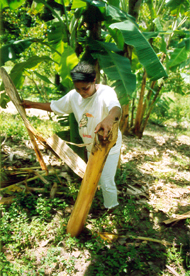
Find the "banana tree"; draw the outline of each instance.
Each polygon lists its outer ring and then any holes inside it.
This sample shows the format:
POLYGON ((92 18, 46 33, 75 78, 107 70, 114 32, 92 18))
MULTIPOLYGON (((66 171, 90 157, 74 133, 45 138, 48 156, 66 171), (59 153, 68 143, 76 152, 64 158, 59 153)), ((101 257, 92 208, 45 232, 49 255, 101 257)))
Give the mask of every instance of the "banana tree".
MULTIPOLYGON (((136 113, 135 126, 127 124, 127 132, 132 131, 137 135, 141 137, 151 110, 151 105, 148 101, 152 94, 157 93, 161 90, 162 85, 158 85, 157 92, 155 92, 154 87, 158 79, 162 79, 167 77, 167 73, 148 39, 165 34, 158 32, 154 32, 142 33, 134 17, 121 10, 119 1, 107 1, 73 0, 72 5, 66 1, 56 0, 62 7, 62 13, 58 13, 46 0, 35 0, 33 3, 29 12, 34 14, 41 11, 45 6, 54 18, 48 22, 50 27, 49 27, 44 40, 37 37, 17 42, 17 47, 15 53, 15 42, 2 46, 5 48, 2 62, 5 62, 11 58, 13 60, 17 59, 19 54, 33 43, 39 43, 48 47, 50 52, 49 61, 61 79, 61 83, 65 89, 65 93, 72 88, 72 81, 69 72, 75 66, 79 59, 87 59, 95 62, 98 72, 103 71, 111 82, 117 93, 122 106, 128 105, 128 111, 132 99, 136 99, 140 80, 142 84, 138 107, 136 113), (132 48, 132 55, 128 57, 125 50, 128 45, 132 48), (145 87, 148 87, 148 93, 145 93, 145 87), (144 75, 142 73, 144 67, 144 75), (147 79, 150 84, 147 84, 147 79)), ((38 66, 42 61, 47 63, 47 56, 41 56, 39 60, 37 57, 32 57, 34 66, 27 65, 32 61, 30 59, 19 66, 17 63, 11 72, 11 76, 16 83, 16 87, 21 87, 24 80, 24 74, 28 69, 33 70, 38 70, 38 66)), ((2 1, 2 9, 8 6, 12 8, 16 1, 2 1)), ((137 15, 140 7, 138 1, 129 1, 132 7, 132 2, 136 2, 136 13, 137 15)), ((16 2, 18 8, 24 1, 16 2)), ((171 63, 169 68, 174 65, 176 63, 171 63)), ((156 102, 153 98, 152 105, 156 102)))
MULTIPOLYGON (((167 76, 166 72, 153 49, 145 37, 139 29, 133 17, 121 10, 116 6, 106 4, 102 2, 97 2, 92 4, 100 9, 104 19, 103 22, 101 21, 104 32, 99 40, 88 37, 87 44, 90 50, 91 55, 98 60, 101 69, 105 72, 107 76, 113 83, 112 83, 118 95, 118 97, 122 105, 129 105, 130 100, 135 97, 136 83, 135 69, 130 67, 132 64, 130 59, 125 56, 125 51, 126 45, 131 46, 134 50, 136 56, 141 64, 146 69, 146 74, 150 80, 155 82, 156 80, 167 76)), ((137 111, 136 121, 138 122, 135 133, 138 135, 140 131, 140 120, 142 117, 141 105, 139 103, 139 107, 137 111)), ((91 9, 86 9, 86 15, 89 12, 89 16, 86 16, 88 25, 92 25, 94 23, 91 17, 91 9)), ((80 7, 81 3, 85 2, 89 3, 89 1, 75 1, 75 7, 80 7)), ((136 12, 140 8, 137 4, 136 12)), ((128 119, 128 114, 124 114, 125 115, 128 119)), ((128 107, 126 111, 130 111, 128 107)), ((129 129, 129 124, 126 128, 129 129)), ((100 16, 95 16, 100 18, 102 20, 100 16)))
MULTIPOLYGON (((189 2, 185 0, 181 1, 177 1, 171 0, 166 3, 164 0, 155 2, 151 0, 147 0, 146 2, 150 12, 151 23, 146 31, 149 31, 143 34, 151 41, 151 45, 159 52, 160 60, 165 67, 168 74, 172 71, 176 71, 177 67, 181 69, 185 67, 187 68, 187 62, 189 55, 190 48, 189 45, 189 32, 186 28, 182 27, 187 20, 189 15, 189 2), (170 21, 170 25, 168 29, 165 28, 165 23, 162 17, 162 11, 165 7, 166 5, 167 11, 166 18, 170 21), (156 45, 153 38, 156 38, 156 45)), ((167 80, 158 82, 154 81, 148 84, 146 76, 145 74, 143 79, 144 79, 139 98, 139 104, 137 110, 137 114, 135 122, 133 129, 136 134, 141 138, 145 128, 150 115, 156 102, 160 97, 162 88, 167 80), (145 96, 145 87, 147 91, 145 96)))

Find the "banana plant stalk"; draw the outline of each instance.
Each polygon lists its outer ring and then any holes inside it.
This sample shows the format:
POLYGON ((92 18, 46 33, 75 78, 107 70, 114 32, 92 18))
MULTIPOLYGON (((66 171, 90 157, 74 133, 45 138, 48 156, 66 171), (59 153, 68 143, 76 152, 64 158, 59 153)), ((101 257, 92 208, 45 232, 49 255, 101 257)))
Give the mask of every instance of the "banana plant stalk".
POLYGON ((119 122, 115 122, 115 123, 106 140, 103 140, 102 132, 101 129, 98 133, 98 142, 96 137, 95 137, 92 149, 89 158, 84 176, 81 185, 76 202, 67 226, 67 232, 72 236, 70 237, 75 237, 79 235, 83 229, 84 225, 85 225, 86 219, 90 209, 97 187, 103 168, 110 150, 115 144, 117 139, 118 129, 119 122))

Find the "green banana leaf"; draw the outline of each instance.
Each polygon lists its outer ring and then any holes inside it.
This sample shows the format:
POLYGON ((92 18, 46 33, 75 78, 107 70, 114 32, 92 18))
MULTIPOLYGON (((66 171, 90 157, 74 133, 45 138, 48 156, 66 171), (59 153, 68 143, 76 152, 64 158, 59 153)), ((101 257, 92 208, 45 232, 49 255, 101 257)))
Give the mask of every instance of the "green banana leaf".
POLYGON ((149 43, 143 35, 138 29, 135 24, 128 20, 124 21, 125 22, 111 24, 109 27, 109 32, 115 40, 117 44, 121 33, 125 42, 125 43, 134 47, 136 51, 136 53, 140 62, 144 67, 147 73, 148 77, 152 80, 156 80, 163 77, 167 77, 167 74, 164 68, 160 62, 156 54, 153 49, 149 43))
POLYGON ((183 5, 184 7, 188 7, 189 5, 189 1, 187 0, 171 0, 166 3, 166 7, 168 7, 172 10, 177 9, 175 8, 179 8, 178 7, 183 5))
POLYGON ((119 8, 120 2, 119 0, 108 0, 109 5, 112 5, 118 8, 119 8))
POLYGON ((41 57, 35 56, 34 56, 30 58, 25 62, 23 62, 16 64, 13 68, 10 73, 10 76, 17 89, 20 89, 22 86, 25 78, 23 75, 24 70, 29 69, 35 68, 38 64, 42 62, 49 61, 54 62, 50 57, 46 56, 41 57))
POLYGON ((10 7, 12 9, 16 9, 22 5, 27 1, 25 0, 1 0, 0 3, 0 9, 7 8, 5 7, 10 7))
POLYGON ((31 45, 34 41, 34 39, 26 39, 28 40, 23 40, 15 41, 11 43, 5 45, 1 47, 0 52, 1 52, 0 59, 1 66, 3 66, 4 65, 6 61, 13 60, 14 60, 18 58, 20 53, 21 53, 31 45))
POLYGON ((101 67, 109 79, 114 82, 112 86, 114 87, 121 105, 129 103, 128 102, 129 98, 131 98, 132 94, 136 88, 136 77, 133 73, 132 75, 130 68, 131 69, 129 60, 126 58, 117 54, 111 52, 106 55, 96 54, 97 57, 99 61, 101 67))
POLYGON ((84 7, 86 7, 86 3, 84 1, 80 0, 73 0, 72 3, 72 9, 86 8, 84 7))
MULTIPOLYGON (((128 100, 132 95, 136 88, 136 77, 135 75, 131 73, 131 67, 129 59, 111 51, 110 52, 111 47, 110 43, 98 42, 99 45, 105 50, 106 54, 103 54, 99 53, 93 54, 93 58, 94 57, 98 58, 100 65, 101 69, 105 72, 108 78, 112 81, 114 81, 113 85, 117 94, 119 100, 122 105, 128 102, 128 100)), ((113 43, 113 47, 115 50, 115 46, 113 43)))
POLYGON ((110 5, 106 5, 105 10, 105 15, 107 19, 107 23, 108 21, 109 16, 112 21, 113 22, 117 21, 122 22, 124 20, 129 19, 127 18, 132 18, 132 16, 128 15, 120 9, 114 6, 110 5))
MULTIPOLYGON (((12 69, 10 73, 10 76, 16 88, 18 89, 22 88, 25 78, 25 77, 23 74, 24 70, 35 68, 39 63, 44 62, 51 61, 55 62, 52 59, 47 56, 40 57, 36 56, 30 58, 25 62, 23 62, 15 65, 12 69)), ((6 93, 2 93, 1 95, 0 102, 0 106, 5 109, 7 104, 10 100, 8 96, 6 96, 6 93)), ((4 87, 3 83, 1 86, 1 90, 4 90, 3 85, 4 87)), ((40 74, 37 73, 38 77, 40 74)), ((45 80, 44 78, 43 80, 45 80)))
POLYGON ((8 1, 6 0, 1 0, 0 5, 0 10, 1 10, 9 6, 8 1))
POLYGON ((163 32, 162 34, 163 30, 162 24, 159 17, 158 17, 153 20, 153 21, 158 31, 159 33, 160 31, 161 40, 160 51, 166 54, 167 50, 167 46, 165 40, 165 38, 163 32))
POLYGON ((156 28, 159 32, 163 31, 162 23, 161 22, 159 17, 156 17, 153 21, 156 27, 156 28))
POLYGON ((47 77, 42 75, 35 71, 34 70, 34 74, 39 78, 45 82, 49 84, 56 85, 54 83, 50 81, 47 77))
MULTIPOLYGON (((69 6, 70 2, 69 0, 64 0, 64 3, 65 6, 69 6)), ((63 0, 56 0, 54 1, 60 4, 62 4, 63 2, 63 0)))
POLYGON ((58 70, 60 75, 62 79, 62 84, 68 88, 69 89, 70 89, 74 86, 73 85, 72 79, 70 75, 70 71, 72 70, 74 66, 78 64, 79 61, 75 52, 73 48, 67 45, 65 45, 64 50, 62 54, 59 66, 59 70, 58 70))
MULTIPOLYGON (((186 46, 185 47, 188 52, 189 50, 190 52, 190 37, 189 37, 187 38, 186 38, 180 42, 177 46, 179 48, 186 46)), ((190 31, 189 34, 190 36, 190 31)))
POLYGON ((180 64, 187 59, 188 55, 187 57, 187 51, 185 47, 181 48, 177 48, 171 53, 170 58, 166 65, 168 69, 172 69, 171 68, 176 66, 180 64))
POLYGON ((57 22, 53 22, 52 21, 51 26, 48 30, 47 33, 48 41, 52 44, 56 44, 61 40, 65 41, 66 43, 67 41, 67 30, 65 25, 60 23, 58 20, 57 22))
POLYGON ((0 105, 2 108, 6 108, 7 106, 7 104, 10 100, 6 93, 7 92, 4 92, 0 94, 0 105))

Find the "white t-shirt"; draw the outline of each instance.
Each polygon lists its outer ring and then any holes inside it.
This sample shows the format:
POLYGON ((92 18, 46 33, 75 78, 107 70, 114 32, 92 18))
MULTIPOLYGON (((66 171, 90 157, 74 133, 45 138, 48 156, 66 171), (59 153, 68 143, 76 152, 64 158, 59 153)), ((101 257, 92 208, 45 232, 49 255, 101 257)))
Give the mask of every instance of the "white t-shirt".
MULTIPOLYGON (((85 144, 91 143, 92 144, 86 147, 88 151, 91 151, 92 145, 95 135, 94 131, 98 123, 100 123, 108 114, 111 109, 116 106, 121 107, 114 89, 106 85, 99 84, 98 89, 93 95, 89 97, 84 99, 75 89, 72 90, 63 97, 56 101, 52 101, 50 106, 53 112, 59 115, 67 113, 73 113, 78 123, 79 129, 79 133, 83 140, 85 144)), ((116 145, 110 150, 110 154, 113 154, 119 151, 121 147, 122 137, 120 130, 118 132, 118 137, 116 145)))

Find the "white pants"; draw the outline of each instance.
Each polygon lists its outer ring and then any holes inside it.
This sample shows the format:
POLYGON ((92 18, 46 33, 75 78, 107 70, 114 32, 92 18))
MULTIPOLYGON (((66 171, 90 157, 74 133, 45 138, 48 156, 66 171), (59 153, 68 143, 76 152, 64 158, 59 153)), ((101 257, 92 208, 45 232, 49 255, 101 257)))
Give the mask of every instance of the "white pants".
MULTIPOLYGON (((109 155, 111 154, 109 154, 106 160, 101 176, 99 182, 99 184, 102 190, 104 202, 104 207, 107 208, 112 208, 118 205, 119 205, 117 198, 117 190, 115 182, 115 176, 117 168, 120 152, 117 153, 109 155)), ((88 157, 90 153, 88 151, 88 157)))

